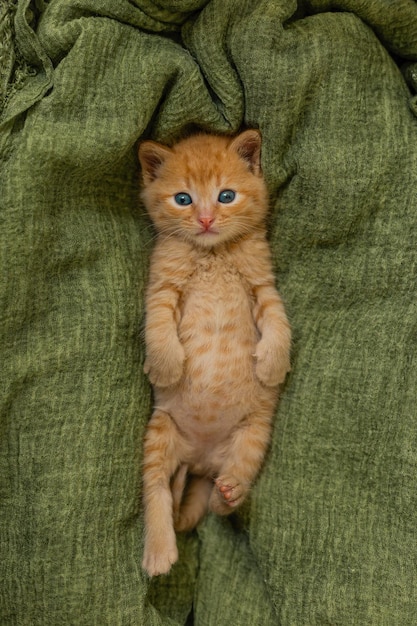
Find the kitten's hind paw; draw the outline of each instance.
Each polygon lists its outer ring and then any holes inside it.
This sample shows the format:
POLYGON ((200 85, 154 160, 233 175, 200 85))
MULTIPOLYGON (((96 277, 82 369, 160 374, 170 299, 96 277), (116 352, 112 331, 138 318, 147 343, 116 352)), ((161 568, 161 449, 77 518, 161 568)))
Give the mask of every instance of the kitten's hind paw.
POLYGON ((233 475, 223 476, 218 477, 215 481, 215 485, 210 498, 209 508, 215 513, 219 515, 229 515, 237 507, 242 503, 249 490, 249 487, 244 485, 233 475))
POLYGON ((171 567, 178 559, 178 551, 176 546, 174 546, 169 549, 160 552, 151 550, 145 548, 144 556, 142 563, 142 567, 148 574, 151 577, 169 573, 171 567))

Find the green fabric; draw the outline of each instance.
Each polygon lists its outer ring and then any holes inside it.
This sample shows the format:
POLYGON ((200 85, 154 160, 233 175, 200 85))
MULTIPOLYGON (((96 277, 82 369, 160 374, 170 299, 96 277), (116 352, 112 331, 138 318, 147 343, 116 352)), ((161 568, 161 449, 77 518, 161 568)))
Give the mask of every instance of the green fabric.
POLYGON ((311 0, 298 3, 285 0, 54 0, 48 2, 17 0, 0 8, 1 113, 0 154, 1 317, 0 528, 0 623, 5 626, 179 625, 193 622, 200 626, 415 625, 417 612, 417 258, 417 4, 411 0, 311 0), (151 410, 151 393, 143 373, 143 297, 153 233, 138 199, 137 140, 144 136, 170 142, 194 126, 224 132, 236 132, 242 124, 259 127, 263 134, 263 166, 272 197, 270 232, 279 286, 294 328, 293 367, 280 402, 270 454, 250 500, 234 519, 207 518, 197 532, 180 538, 180 561, 169 576, 150 581, 141 572, 142 531, 141 492, 142 435, 151 410))

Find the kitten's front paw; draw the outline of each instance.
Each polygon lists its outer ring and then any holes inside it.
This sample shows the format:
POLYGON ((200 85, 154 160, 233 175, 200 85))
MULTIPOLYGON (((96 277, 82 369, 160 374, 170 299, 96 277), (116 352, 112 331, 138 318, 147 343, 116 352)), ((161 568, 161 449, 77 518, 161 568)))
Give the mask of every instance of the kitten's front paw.
POLYGON ((142 563, 142 567, 151 577, 163 574, 167 574, 170 570, 172 565, 178 560, 178 550, 176 544, 175 535, 173 541, 152 541, 148 540, 145 544, 144 553, 142 563))
POLYGON ((174 343, 160 355, 158 359, 148 356, 145 361, 144 371, 148 376, 151 383, 158 387, 167 387, 177 383, 180 379, 182 375, 184 366, 185 356, 184 350, 179 341, 174 343))
POLYGON ((287 373, 290 371, 290 366, 289 355, 280 348, 270 344, 262 338, 258 343, 255 351, 256 367, 255 369, 257 378, 266 386, 276 386, 284 381, 287 373))

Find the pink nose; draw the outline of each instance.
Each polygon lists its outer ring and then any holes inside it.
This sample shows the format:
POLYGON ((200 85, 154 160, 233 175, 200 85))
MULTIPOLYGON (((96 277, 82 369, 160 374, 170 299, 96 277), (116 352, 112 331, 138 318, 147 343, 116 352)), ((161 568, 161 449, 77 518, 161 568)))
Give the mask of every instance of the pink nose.
POLYGON ((198 218, 199 223, 203 226, 205 230, 208 230, 213 223, 214 222, 214 218, 209 216, 208 217, 204 216, 202 216, 198 218))

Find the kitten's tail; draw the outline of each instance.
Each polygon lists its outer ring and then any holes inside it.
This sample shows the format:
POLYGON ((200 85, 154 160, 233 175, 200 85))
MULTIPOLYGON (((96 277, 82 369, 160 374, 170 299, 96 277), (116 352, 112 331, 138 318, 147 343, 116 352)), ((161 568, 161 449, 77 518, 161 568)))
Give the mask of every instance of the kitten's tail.
POLYGON ((179 514, 187 479, 188 465, 182 463, 178 468, 171 480, 171 489, 173 500, 173 514, 174 522, 179 518, 179 514))

